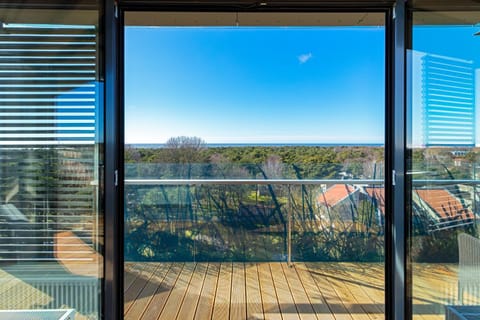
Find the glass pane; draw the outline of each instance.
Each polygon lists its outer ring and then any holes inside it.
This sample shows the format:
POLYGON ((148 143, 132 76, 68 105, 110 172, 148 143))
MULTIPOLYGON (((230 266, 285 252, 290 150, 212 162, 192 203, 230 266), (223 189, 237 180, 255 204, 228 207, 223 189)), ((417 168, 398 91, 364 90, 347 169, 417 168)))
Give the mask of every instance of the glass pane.
POLYGON ((99 71, 98 12, 94 6, 91 10, 31 10, 18 8, 3 11, 0 32, 0 279, 0 319, 100 319, 103 260, 103 216, 100 208, 99 169, 102 165, 101 140, 102 88, 99 71))
POLYGON ((125 317, 129 319, 195 319, 234 319, 304 317, 331 319, 374 316, 384 318, 384 176, 385 44, 384 15, 369 13, 262 14, 228 13, 127 13, 125 33, 125 255, 125 317))
POLYGON ((475 12, 421 12, 413 14, 413 43, 409 58, 409 126, 409 151, 410 196, 410 247, 413 319, 460 319, 452 314, 457 311, 462 314, 469 313, 476 319, 480 317, 480 242, 478 230, 478 191, 477 187, 480 134, 478 127, 478 97, 480 61, 478 57, 480 42, 477 24, 480 19, 480 14, 475 12), (475 305, 473 309, 460 306, 464 305, 475 305))

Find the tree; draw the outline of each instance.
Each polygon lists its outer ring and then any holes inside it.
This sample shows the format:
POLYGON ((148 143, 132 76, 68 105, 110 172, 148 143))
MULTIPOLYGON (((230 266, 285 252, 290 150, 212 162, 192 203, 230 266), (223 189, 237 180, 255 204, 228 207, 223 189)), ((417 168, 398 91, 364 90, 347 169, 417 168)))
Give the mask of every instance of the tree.
MULTIPOLYGON (((173 137, 168 139, 166 143, 165 148, 167 151, 168 160, 173 164, 173 168, 172 172, 175 177, 182 177, 190 180, 192 177, 193 164, 201 161, 201 155, 200 151, 206 148, 206 144, 204 140, 198 137, 178 136, 180 137, 173 137)), ((193 213, 191 187, 187 184, 185 187, 185 198, 189 215, 192 220, 195 218, 193 213)), ((178 198, 180 198, 180 189, 178 189, 178 198)))
POLYGON ((282 178, 283 171, 283 167, 282 160, 278 155, 273 154, 268 156, 266 160, 262 165, 262 171, 269 179, 282 178))
POLYGON ((190 164, 199 160, 200 160, 201 156, 200 151, 206 148, 206 144, 204 140, 198 137, 178 136, 180 137, 173 137, 168 139, 165 145, 165 147, 172 163, 185 164, 190 164))
POLYGON ((465 155, 465 159, 469 162, 473 164, 475 164, 477 161, 478 156, 476 152, 474 151, 470 151, 465 155))

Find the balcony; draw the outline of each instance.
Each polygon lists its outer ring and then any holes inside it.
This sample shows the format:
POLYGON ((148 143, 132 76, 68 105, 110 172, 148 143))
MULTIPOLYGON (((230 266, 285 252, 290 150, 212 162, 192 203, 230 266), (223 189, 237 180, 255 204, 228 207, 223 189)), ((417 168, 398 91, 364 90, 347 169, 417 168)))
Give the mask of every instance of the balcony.
MULTIPOLYGON (((317 180, 259 179, 126 179, 127 202, 125 248, 133 248, 131 235, 142 229, 143 245, 134 258, 131 251, 126 251, 124 294, 124 315, 126 319, 377 319, 383 319, 385 310, 383 236, 385 202, 383 180, 377 179, 353 180, 323 179, 317 180), (256 195, 255 204, 250 204, 248 211, 237 203, 225 200, 222 206, 212 205, 204 212, 205 202, 180 203, 179 199, 197 199, 214 194, 218 199, 234 199, 237 192, 247 195, 256 195), (262 220, 251 212, 266 213, 266 208, 275 209, 274 198, 281 203, 282 220, 262 220), (162 251, 170 255, 156 256, 159 252, 154 247, 153 234, 176 235, 170 246, 165 244, 166 237, 161 238, 162 251), (143 197, 157 195, 156 203, 151 201, 140 206, 135 201, 140 193, 143 197), (142 219, 149 227, 142 226, 137 213, 143 213, 142 219), (310 205, 305 199, 316 199, 310 205), (194 219, 186 213, 192 211, 194 219), (216 212, 213 216, 202 214, 216 212)), ((477 182, 472 180, 414 180, 415 225, 416 239, 420 244, 435 235, 446 234, 456 244, 456 234, 474 224, 478 216, 473 213, 477 202, 476 188, 477 182), (445 204, 437 209, 436 202, 445 204)), ((445 305, 458 304, 458 262, 453 262, 451 257, 422 257, 418 253, 412 265, 414 299, 413 303, 414 319, 444 319, 445 305)), ((476 292, 466 292, 464 302, 468 304, 480 304, 480 298, 476 292)))
MULTIPOLYGON (((300 180, 278 179, 127 179, 125 183, 127 200, 125 237, 126 251, 124 294, 125 319, 243 319, 383 319, 385 310, 383 246, 383 229, 385 202, 382 179, 336 179, 300 180), (238 203, 238 193, 243 194, 247 202, 238 203), (184 202, 188 190, 192 202, 184 202), (209 194, 211 199, 198 200, 209 194)), ((76 310, 76 319, 87 319, 98 307, 97 294, 100 256, 74 232, 57 233, 52 259, 44 264, 42 277, 36 272, 35 257, 41 257, 42 252, 21 252, 29 258, 16 265, 5 264, 0 267, 1 309, 58 308, 72 308, 76 310), (72 245, 78 252, 72 255, 72 245)), ((414 192, 416 241, 420 242, 442 234, 454 234, 472 225, 476 221, 477 180, 414 180, 414 192)), ((444 319, 444 305, 459 304, 458 287, 458 264, 451 257, 439 256, 435 261, 433 252, 430 257, 415 256, 412 266, 414 301, 414 319, 444 319)), ((466 290, 462 304, 480 304, 478 292, 466 290)))
MULTIPOLYGON (((343 262, 326 263, 318 262, 296 262, 289 267, 287 263, 270 262, 260 263, 130 263, 125 264, 125 319, 286 319, 383 319, 385 310, 384 305, 384 276, 382 263, 365 263, 343 262)), ((444 319, 443 305, 455 303, 455 297, 457 290, 457 266, 453 264, 417 264, 414 271, 419 276, 415 279, 414 288, 416 296, 414 307, 416 311, 415 319, 444 319)))
MULTIPOLYGON (((286 262, 240 263, 224 262, 176 262, 172 263, 154 262, 126 262, 125 267, 125 319, 132 319, 207 319, 284 319, 383 319, 384 306, 383 263, 328 262, 295 262, 289 267, 286 262)), ((56 273, 60 275, 58 265, 44 266, 43 287, 39 286, 42 280, 37 274, 32 278, 35 265, 23 266, 23 274, 11 273, 8 267, 0 267, 0 273, 3 284, 0 293, 1 309, 23 309, 53 305, 63 302, 63 306, 77 307, 83 314, 77 313, 77 319, 87 319, 86 312, 78 307, 94 301, 95 285, 88 287, 79 275, 75 281, 71 275, 57 278, 57 288, 47 279, 56 273), (60 295, 71 298, 61 300, 60 295)), ((444 305, 457 303, 457 264, 421 263, 415 265, 413 271, 416 275, 413 289, 416 297, 413 303, 415 311, 414 319, 444 319, 444 305)), ((479 297, 468 294, 464 297, 471 304, 480 304, 479 297)))

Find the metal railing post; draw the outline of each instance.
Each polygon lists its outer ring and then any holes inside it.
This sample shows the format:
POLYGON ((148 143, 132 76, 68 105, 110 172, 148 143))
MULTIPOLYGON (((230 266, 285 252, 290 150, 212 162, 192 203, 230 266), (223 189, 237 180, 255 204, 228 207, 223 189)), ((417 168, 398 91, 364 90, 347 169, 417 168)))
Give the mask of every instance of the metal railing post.
POLYGON ((291 255, 291 228, 292 220, 291 211, 293 210, 288 210, 287 217, 288 217, 287 242, 287 264, 290 268, 292 266, 291 255))

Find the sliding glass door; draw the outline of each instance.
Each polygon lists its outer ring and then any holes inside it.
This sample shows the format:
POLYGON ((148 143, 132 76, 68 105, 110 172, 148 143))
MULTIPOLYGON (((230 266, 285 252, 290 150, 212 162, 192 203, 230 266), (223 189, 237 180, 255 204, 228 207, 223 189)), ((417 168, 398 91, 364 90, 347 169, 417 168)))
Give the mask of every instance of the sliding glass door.
POLYGON ((126 12, 124 33, 125 109, 124 316, 128 319, 276 319, 287 318, 350 319, 359 317, 384 318, 384 274, 386 205, 384 184, 385 88, 385 15, 381 13, 264 13, 126 12))
POLYGON ((409 89, 408 95, 409 141, 410 207, 409 211, 410 229, 409 239, 411 296, 413 319, 478 319, 480 315, 480 279, 479 198, 477 182, 479 175, 479 100, 480 40, 478 36, 480 16, 479 11, 434 11, 426 12, 414 11, 412 17, 412 50, 408 51, 409 89))
POLYGON ((101 7, 93 1, 77 1, 73 4, 56 5, 52 0, 42 6, 41 1, 23 1, 15 6, 3 2, 0 6, 0 198, 0 319, 101 319, 101 301, 103 270, 103 226, 101 170, 103 163, 102 141, 103 119, 102 53, 99 38, 99 23, 101 7))

